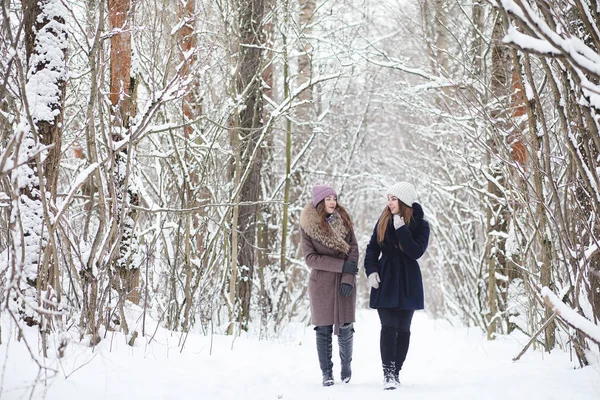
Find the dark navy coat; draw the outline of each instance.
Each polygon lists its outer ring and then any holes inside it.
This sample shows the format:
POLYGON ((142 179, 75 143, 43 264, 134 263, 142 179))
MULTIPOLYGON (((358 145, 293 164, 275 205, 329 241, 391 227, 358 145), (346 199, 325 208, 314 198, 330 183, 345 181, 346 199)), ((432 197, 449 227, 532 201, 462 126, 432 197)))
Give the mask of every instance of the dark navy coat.
POLYGON ((428 246, 430 230, 429 223, 425 220, 422 208, 418 203, 413 203, 413 217, 409 225, 404 225, 395 231, 392 219, 387 227, 383 243, 378 243, 377 238, 377 224, 376 224, 370 241, 366 248, 365 263, 365 269, 367 276, 374 272, 378 272, 381 280, 378 289, 371 288, 370 303, 371 308, 409 309, 414 310, 424 309, 424 300, 421 270, 417 261, 424 253, 428 246))

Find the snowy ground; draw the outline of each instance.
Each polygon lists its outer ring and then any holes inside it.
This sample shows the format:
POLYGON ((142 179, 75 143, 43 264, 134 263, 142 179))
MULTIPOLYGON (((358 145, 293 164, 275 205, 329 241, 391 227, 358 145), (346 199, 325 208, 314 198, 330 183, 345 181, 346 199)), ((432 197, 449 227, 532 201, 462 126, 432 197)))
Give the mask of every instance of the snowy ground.
POLYGON ((179 337, 159 329, 152 344, 139 337, 134 348, 125 344, 122 336, 108 336, 94 351, 72 340, 61 362, 49 362, 49 366, 58 372, 47 383, 34 385, 39 369, 30 359, 29 353, 8 332, 7 320, 3 318, 2 343, 0 347, 0 400, 30 399, 112 399, 202 399, 295 400, 342 399, 346 400, 385 399, 428 399, 575 400, 600 399, 600 364, 596 351, 592 366, 582 369, 575 369, 576 360, 570 361, 569 354, 559 351, 549 354, 531 350, 517 363, 510 361, 524 346, 525 340, 517 335, 488 342, 478 329, 455 328, 442 321, 433 321, 422 312, 415 314, 411 348, 401 376, 402 385, 397 391, 383 391, 378 345, 379 323, 375 310, 359 311, 356 329, 352 380, 348 385, 339 382, 339 357, 334 357, 336 384, 328 388, 322 387, 312 328, 300 328, 282 338, 270 341, 260 341, 254 338, 188 335, 184 350, 180 352, 179 337))

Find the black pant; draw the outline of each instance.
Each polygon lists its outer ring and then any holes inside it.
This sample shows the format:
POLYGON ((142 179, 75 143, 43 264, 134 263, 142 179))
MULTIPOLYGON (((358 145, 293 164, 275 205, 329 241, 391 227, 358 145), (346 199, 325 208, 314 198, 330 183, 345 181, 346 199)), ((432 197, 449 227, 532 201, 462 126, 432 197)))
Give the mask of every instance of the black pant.
POLYGON ((397 376, 402 367, 408 351, 410 339, 410 328, 414 311, 413 310, 387 309, 378 309, 381 325, 380 347, 382 363, 384 368, 393 366, 397 376))

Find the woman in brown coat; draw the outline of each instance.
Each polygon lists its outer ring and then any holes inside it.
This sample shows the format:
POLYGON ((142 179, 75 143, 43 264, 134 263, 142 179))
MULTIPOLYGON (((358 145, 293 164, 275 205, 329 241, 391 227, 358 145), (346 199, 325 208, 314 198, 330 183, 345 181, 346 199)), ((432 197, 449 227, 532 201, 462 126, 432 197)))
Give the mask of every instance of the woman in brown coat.
POLYGON ((337 334, 341 361, 341 381, 350 382, 356 298, 355 282, 358 269, 358 246, 349 214, 337 201, 337 194, 332 187, 325 185, 318 185, 312 188, 312 201, 306 205, 301 215, 302 248, 306 264, 311 268, 309 283, 309 292, 312 324, 315 325, 317 349, 319 361, 323 376, 323 386, 333 386, 332 333, 337 334))

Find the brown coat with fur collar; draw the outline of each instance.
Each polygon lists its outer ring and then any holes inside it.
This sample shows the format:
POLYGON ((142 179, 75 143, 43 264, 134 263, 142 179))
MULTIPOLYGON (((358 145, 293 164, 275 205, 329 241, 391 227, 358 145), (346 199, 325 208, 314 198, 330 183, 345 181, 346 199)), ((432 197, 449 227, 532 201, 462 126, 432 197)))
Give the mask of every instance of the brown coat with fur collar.
POLYGON ((359 254, 357 241, 353 229, 348 230, 336 210, 329 225, 331 229, 327 232, 321 228, 319 218, 315 208, 311 202, 305 206, 300 219, 303 252, 306 264, 311 268, 309 283, 309 292, 312 324, 318 326, 333 325, 336 335, 340 325, 355 322, 356 291, 354 287, 351 296, 345 297, 339 296, 339 287, 342 282, 347 283, 355 287, 356 277, 352 274, 342 273, 343 264, 345 260, 358 261, 359 254))

